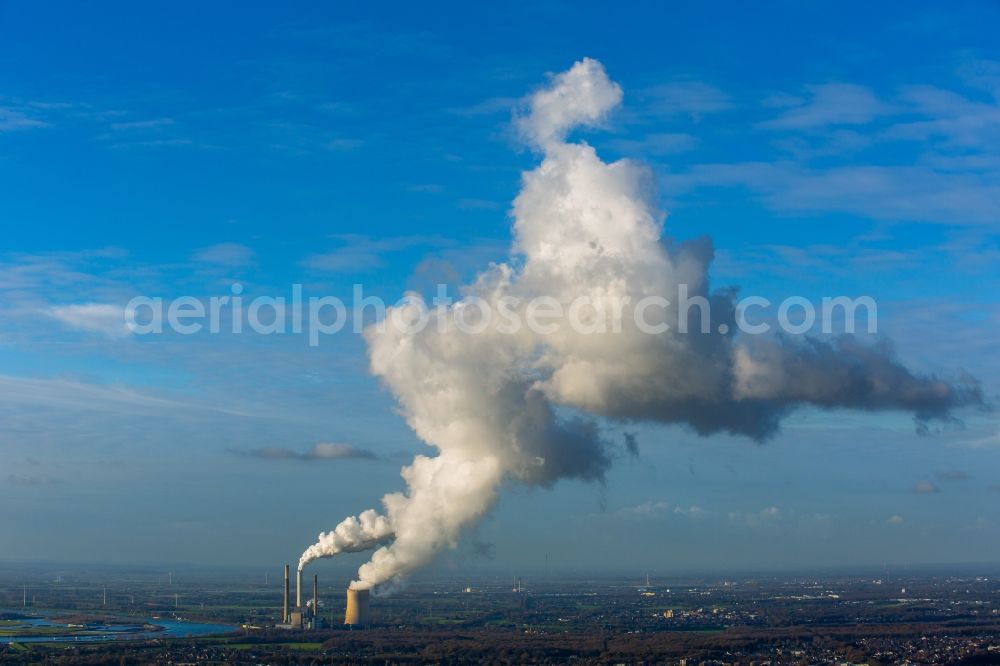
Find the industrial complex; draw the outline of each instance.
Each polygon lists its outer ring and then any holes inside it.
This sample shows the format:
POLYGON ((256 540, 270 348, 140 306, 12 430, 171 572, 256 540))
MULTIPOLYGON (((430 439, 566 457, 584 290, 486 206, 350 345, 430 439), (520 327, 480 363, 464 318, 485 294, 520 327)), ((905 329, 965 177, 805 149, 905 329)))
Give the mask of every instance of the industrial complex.
MULTIPOLYGON (((295 607, 290 606, 290 567, 286 563, 284 570, 283 603, 282 621, 274 626, 279 629, 297 630, 321 628, 322 623, 319 616, 319 593, 318 576, 314 575, 312 600, 303 605, 303 573, 300 568, 296 573, 295 607)), ((369 604, 370 592, 366 589, 349 589, 346 593, 345 625, 360 626, 370 624, 369 604)))

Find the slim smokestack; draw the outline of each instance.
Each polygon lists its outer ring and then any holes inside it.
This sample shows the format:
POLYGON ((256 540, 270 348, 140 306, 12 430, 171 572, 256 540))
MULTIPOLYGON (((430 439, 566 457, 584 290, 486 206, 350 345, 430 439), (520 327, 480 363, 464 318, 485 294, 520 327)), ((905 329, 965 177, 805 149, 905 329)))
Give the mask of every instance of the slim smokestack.
POLYGON ((318 575, 314 575, 313 588, 313 617, 316 618, 318 617, 318 575))
POLYGON ((283 624, 287 624, 289 620, 289 565, 286 564, 284 568, 284 584, 283 607, 283 624))
POLYGON ((369 601, 370 593, 368 589, 347 589, 347 603, 344 623, 347 625, 361 625, 370 624, 369 611, 369 601))
POLYGON ((296 608, 301 610, 302 606, 302 570, 298 568, 296 578, 296 608))

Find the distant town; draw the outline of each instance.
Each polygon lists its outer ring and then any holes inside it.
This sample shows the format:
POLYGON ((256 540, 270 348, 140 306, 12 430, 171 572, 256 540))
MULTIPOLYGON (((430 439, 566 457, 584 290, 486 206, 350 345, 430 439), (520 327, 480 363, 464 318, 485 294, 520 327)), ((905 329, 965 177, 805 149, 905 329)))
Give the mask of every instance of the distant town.
POLYGON ((255 577, 247 575, 131 569, 101 570, 31 567, 0 570, 0 660, 4 663, 258 663, 281 664, 345 663, 392 664, 432 663, 731 664, 975 664, 1000 662, 1000 570, 945 571, 890 569, 845 574, 694 576, 494 576, 415 580, 389 594, 371 595, 369 608, 347 612, 346 580, 309 579, 305 605, 287 609, 281 570, 255 577))

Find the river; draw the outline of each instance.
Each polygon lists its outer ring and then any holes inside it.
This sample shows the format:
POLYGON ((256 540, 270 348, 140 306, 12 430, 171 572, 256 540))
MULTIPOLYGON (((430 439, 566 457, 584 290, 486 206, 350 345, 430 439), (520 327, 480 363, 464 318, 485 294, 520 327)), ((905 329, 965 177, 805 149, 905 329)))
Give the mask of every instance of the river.
POLYGON ((44 617, 33 616, 17 620, 18 625, 0 626, 6 635, 0 635, 0 643, 79 642, 97 642, 121 640, 144 640, 169 637, 193 637, 234 632, 238 630, 236 626, 224 624, 192 622, 161 618, 150 618, 131 621, 127 624, 116 624, 106 625, 98 623, 88 624, 82 628, 52 621, 44 617), (17 635, 17 631, 22 628, 26 630, 24 635, 17 635), (66 633, 59 633, 57 629, 65 629, 66 633), (38 629, 47 631, 44 633, 36 633, 38 629))

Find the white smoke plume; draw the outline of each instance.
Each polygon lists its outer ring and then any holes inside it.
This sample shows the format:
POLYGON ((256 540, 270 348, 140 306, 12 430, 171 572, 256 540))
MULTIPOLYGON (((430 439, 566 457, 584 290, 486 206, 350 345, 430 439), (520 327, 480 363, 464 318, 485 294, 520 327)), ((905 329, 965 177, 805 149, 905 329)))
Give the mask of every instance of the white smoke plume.
POLYGON ((762 337, 743 339, 735 334, 735 290, 710 291, 708 272, 714 250, 707 238, 670 247, 662 241, 664 214, 658 210, 650 172, 630 160, 604 163, 590 145, 565 141, 574 126, 599 124, 623 97, 597 61, 585 58, 530 98, 530 111, 516 122, 521 133, 542 155, 541 165, 523 176, 522 190, 513 204, 514 244, 510 263, 490 266, 452 307, 426 311, 415 298, 386 316, 409 322, 427 315, 430 324, 410 330, 392 325, 366 331, 372 371, 392 390, 416 436, 437 450, 435 457, 419 456, 401 472, 408 489, 383 497, 384 516, 368 511, 347 520, 305 552, 299 565, 342 552, 377 548, 352 585, 366 589, 405 575, 424 565, 491 509, 505 480, 545 486, 565 477, 601 481, 612 460, 593 415, 623 422, 642 420, 684 424, 703 434, 727 431, 761 440, 777 432, 782 417, 797 406, 912 411, 918 419, 946 418, 952 407, 983 402, 979 384, 968 377, 952 383, 913 373, 897 362, 888 344, 865 345, 849 337, 833 339, 762 337), (653 295, 675 302, 679 284, 710 301, 711 325, 701 333, 698 307, 689 311, 692 322, 681 322, 677 305, 657 310, 670 329, 659 335, 641 331, 630 318, 623 318, 621 330, 578 331, 564 325, 549 335, 522 326, 513 332, 493 320, 478 335, 458 330, 456 316, 475 321, 478 303, 523 316, 527 301, 546 296, 564 309, 585 296, 596 313, 653 295))
POLYGON ((390 539, 393 533, 388 519, 369 508, 358 516, 345 518, 334 530, 320 535, 318 542, 305 551, 300 559, 299 570, 303 569, 307 562, 320 558, 350 552, 361 552, 373 549, 390 539))

